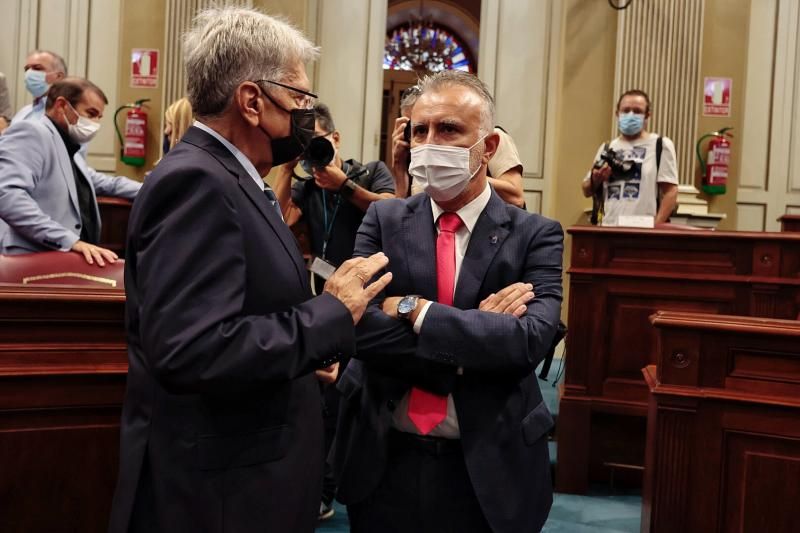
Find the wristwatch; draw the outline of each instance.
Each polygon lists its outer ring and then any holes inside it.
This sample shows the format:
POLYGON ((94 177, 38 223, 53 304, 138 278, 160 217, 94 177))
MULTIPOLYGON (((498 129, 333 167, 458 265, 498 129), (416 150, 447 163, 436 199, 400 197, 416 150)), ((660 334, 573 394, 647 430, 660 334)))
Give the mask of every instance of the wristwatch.
POLYGON ((352 178, 347 178, 340 188, 339 193, 344 196, 348 197, 352 196, 358 186, 357 182, 352 178))
POLYGON ((402 298, 398 303, 397 310, 398 318, 404 319, 408 319, 413 311, 417 308, 418 302, 421 295, 407 295, 402 298))

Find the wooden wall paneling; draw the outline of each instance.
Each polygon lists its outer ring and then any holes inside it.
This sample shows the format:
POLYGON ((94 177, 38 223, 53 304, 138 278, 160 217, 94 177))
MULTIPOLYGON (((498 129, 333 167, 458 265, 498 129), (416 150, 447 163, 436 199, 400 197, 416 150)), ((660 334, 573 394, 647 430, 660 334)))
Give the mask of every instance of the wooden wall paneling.
POLYGON ((124 294, 121 290, 67 287, 21 286, 0 284, 0 472, 0 529, 5 533, 40 531, 78 531, 92 533, 106 531, 118 466, 119 427, 127 367, 127 354, 123 321, 124 294))
POLYGON ((694 417, 695 411, 670 407, 664 407, 657 412, 660 422, 656 428, 656 441, 660 446, 653 452, 661 458, 653 472, 655 499, 660 504, 653 509, 653 521, 666 531, 685 531, 688 515, 688 507, 691 496, 685 489, 690 480, 692 464, 692 442, 694 438, 694 417))

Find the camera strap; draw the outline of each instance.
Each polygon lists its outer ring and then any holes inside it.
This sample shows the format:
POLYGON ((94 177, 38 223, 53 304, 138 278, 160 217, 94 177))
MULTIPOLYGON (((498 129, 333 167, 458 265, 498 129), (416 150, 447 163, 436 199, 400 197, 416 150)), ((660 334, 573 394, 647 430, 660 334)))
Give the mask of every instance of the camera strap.
MULTIPOLYGON (((601 220, 604 213, 604 187, 602 185, 593 191, 593 202, 590 220, 592 225, 598 225, 601 220)), ((603 152, 607 152, 610 146, 610 145, 607 141, 603 147, 603 152)))
POLYGON ((658 184, 658 176, 660 169, 660 164, 663 147, 663 138, 659 135, 656 141, 655 155, 656 157, 656 216, 660 209, 661 197, 658 184))

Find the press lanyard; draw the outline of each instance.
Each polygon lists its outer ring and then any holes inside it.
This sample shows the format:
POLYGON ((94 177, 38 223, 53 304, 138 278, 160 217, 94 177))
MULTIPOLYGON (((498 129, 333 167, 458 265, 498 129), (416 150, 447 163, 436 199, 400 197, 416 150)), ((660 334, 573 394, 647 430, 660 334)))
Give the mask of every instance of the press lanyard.
POLYGON ((322 258, 325 259, 326 255, 327 246, 331 236, 334 224, 341 201, 341 195, 337 195, 335 207, 334 207, 330 222, 328 220, 328 206, 326 194, 326 190, 322 189, 323 209, 323 214, 324 230, 322 252, 322 258))

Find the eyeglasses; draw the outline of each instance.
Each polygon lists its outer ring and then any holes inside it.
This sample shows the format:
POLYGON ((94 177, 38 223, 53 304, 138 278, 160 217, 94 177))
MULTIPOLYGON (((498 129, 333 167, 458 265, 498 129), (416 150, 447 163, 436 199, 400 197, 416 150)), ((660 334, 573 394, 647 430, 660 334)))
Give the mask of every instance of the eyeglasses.
POLYGON ((257 80, 255 83, 266 82, 289 90, 298 93, 291 96, 300 109, 312 109, 316 103, 318 95, 280 82, 264 79, 262 80, 257 80))

